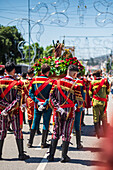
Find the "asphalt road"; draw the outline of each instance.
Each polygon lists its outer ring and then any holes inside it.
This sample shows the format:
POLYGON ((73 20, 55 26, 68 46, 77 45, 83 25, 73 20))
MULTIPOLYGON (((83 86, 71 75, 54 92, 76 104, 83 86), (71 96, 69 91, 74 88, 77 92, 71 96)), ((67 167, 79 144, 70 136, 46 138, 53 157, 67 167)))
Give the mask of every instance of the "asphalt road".
MULTIPOLYGON (((76 150, 76 141, 75 139, 76 137, 72 135, 71 142, 74 144, 69 146, 69 150, 68 154, 72 160, 68 163, 62 163, 60 162, 61 154, 61 139, 59 140, 57 148, 55 155, 55 161, 53 162, 48 162, 46 158, 48 149, 41 149, 40 147, 41 139, 41 135, 35 135, 34 141, 33 144, 33 148, 27 148, 27 143, 29 136, 29 129, 28 124, 24 124, 23 130, 24 140, 24 148, 30 156, 30 159, 29 159, 25 161, 19 161, 18 158, 18 153, 15 139, 14 135, 10 132, 8 132, 7 136, 4 143, 3 152, 3 157, 4 159, 0 161, 0 170, 61 170, 76 170, 74 169, 82 170, 86 169, 87 170, 94 170, 103 169, 105 165, 106 165, 104 160, 100 160, 99 156, 102 151, 101 146, 105 139, 102 133, 102 137, 99 139, 96 138, 95 135, 93 123, 92 109, 89 109, 89 115, 85 115, 85 122, 86 126, 82 127, 82 139, 84 148, 80 150, 76 150)), ((112 114, 112 110, 113 100, 111 96, 109 97, 108 108, 108 122, 110 123, 111 118, 112 114)), ((50 128, 49 139, 51 138, 52 126, 51 124, 50 128)), ((41 127, 42 129, 42 125, 41 123, 41 127)))

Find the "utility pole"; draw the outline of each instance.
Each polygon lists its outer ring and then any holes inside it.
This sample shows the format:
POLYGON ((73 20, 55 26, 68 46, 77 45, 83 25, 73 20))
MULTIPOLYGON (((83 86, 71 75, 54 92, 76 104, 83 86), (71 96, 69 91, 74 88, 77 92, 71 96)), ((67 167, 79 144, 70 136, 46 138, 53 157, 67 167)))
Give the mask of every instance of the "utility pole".
POLYGON ((31 59, 30 54, 30 40, 31 36, 30 23, 30 0, 28 0, 28 27, 29 39, 29 67, 30 65, 30 57, 31 59))

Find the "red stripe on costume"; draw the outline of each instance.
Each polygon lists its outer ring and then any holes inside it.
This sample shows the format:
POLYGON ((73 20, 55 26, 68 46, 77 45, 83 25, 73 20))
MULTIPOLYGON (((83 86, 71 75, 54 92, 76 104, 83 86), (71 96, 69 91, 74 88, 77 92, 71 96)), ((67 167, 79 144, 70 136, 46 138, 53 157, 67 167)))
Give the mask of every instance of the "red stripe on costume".
POLYGON ((80 83, 80 84, 84 85, 84 84, 83 80, 76 80, 76 83, 80 83))
POLYGON ((104 84, 105 83, 105 79, 102 79, 102 80, 99 85, 97 89, 93 92, 93 95, 97 94, 104 84))
POLYGON ((45 81, 49 80, 49 78, 39 77, 37 77, 37 79, 36 77, 34 81, 45 81))
POLYGON ((37 96, 49 83, 53 80, 51 79, 46 79, 46 80, 42 85, 41 83, 41 87, 40 85, 36 91, 35 91, 34 95, 37 96))
POLYGON ((93 98, 100 101, 104 101, 105 103, 105 107, 104 114, 106 114, 107 104, 107 99, 105 98, 101 98, 94 95, 93 98))
MULTIPOLYGON (((59 91, 65 100, 67 100, 68 104, 64 104, 64 105, 60 107, 64 108, 69 107, 74 107, 75 103, 74 105, 73 101, 68 98, 67 97, 62 90, 60 86, 61 84, 60 85, 60 80, 58 80, 57 83, 57 87, 59 91)), ((71 84, 71 86, 72 86, 72 85, 71 84)))
POLYGON ((19 113, 20 123, 21 129, 23 126, 23 111, 22 113, 21 108, 19 108, 19 113))
POLYGON ((2 99, 4 98, 6 94, 10 91, 13 86, 17 84, 17 81, 11 81, 11 82, 8 87, 4 90, 0 96, 2 99))

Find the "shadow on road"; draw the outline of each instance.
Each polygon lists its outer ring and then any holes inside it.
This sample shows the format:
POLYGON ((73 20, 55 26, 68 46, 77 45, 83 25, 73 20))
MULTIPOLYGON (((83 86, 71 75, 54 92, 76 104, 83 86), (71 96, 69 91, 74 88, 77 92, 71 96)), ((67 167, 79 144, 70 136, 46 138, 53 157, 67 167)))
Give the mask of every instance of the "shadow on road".
POLYGON ((85 116, 93 116, 93 114, 85 114, 85 116))
POLYGON ((84 136, 95 136, 94 125, 84 125, 86 126, 82 126, 81 129, 81 135, 84 136))
MULTIPOLYGON (((26 163, 41 163, 42 159, 43 159, 43 164, 45 162, 46 163, 49 161, 46 158, 41 158, 41 157, 31 157, 30 159, 27 160, 25 160, 26 163)), ((60 161, 60 158, 54 158, 54 162, 53 163, 55 162, 59 162, 60 161)), ((52 163, 52 162, 51 163, 52 163)))
MULTIPOLYGON (((90 160, 85 160, 75 159, 71 159, 70 162, 66 162, 68 163, 79 164, 87 166, 98 166, 105 167, 106 165, 106 163, 105 162, 90 160)), ((48 163, 53 163, 61 161, 60 160, 60 158, 54 158, 54 162, 50 162, 46 161, 48 160, 45 158, 36 157, 38 158, 35 157, 33 157, 25 161, 27 163, 40 163, 42 160, 43 159, 43 164, 44 162, 47 163, 48 162, 48 163)))
POLYGON ((103 149, 102 148, 98 148, 88 147, 83 147, 83 148, 79 150, 75 147, 69 147, 69 151, 84 151, 97 152, 103 152, 103 149))
MULTIPOLYGON (((104 166, 105 168, 106 164, 106 163, 100 161, 88 160, 73 159, 71 159, 70 162, 66 162, 68 163, 79 164, 87 166, 102 166, 100 167, 104 166)), ((43 164, 44 162, 47 163, 48 162, 46 158, 38 157, 31 157, 30 159, 24 160, 26 163, 41 163, 41 162, 43 158, 43 164)), ((13 158, 11 159, 3 159, 3 161, 22 161, 17 159, 19 158, 13 158)), ((54 162, 49 162, 52 163, 59 162, 60 160, 60 158, 54 158, 54 162)))
POLYGON ((3 158, 1 161, 19 161, 19 159, 18 158, 14 158, 8 159, 3 158))
POLYGON ((69 163, 79 164, 87 166, 102 166, 106 167, 108 165, 105 163, 100 161, 88 160, 83 160, 75 159, 71 159, 71 161, 69 163))

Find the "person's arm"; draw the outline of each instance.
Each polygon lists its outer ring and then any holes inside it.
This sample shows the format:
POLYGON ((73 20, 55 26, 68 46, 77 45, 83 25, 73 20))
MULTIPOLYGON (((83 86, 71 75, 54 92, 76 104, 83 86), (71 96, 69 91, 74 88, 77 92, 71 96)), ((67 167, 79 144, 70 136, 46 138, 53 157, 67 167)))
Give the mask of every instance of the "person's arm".
POLYGON ((93 90, 92 89, 93 85, 92 87, 92 82, 90 82, 89 89, 89 94, 91 98, 93 95, 93 90))
POLYGON ((35 84, 34 85, 32 81, 32 85, 31 83, 29 90, 29 95, 34 102, 36 103, 40 102, 39 101, 35 95, 34 96, 35 90, 34 88, 35 84))
POLYGON ((59 104, 57 100, 58 93, 57 88, 57 81, 54 82, 56 83, 54 83, 50 92, 49 99, 49 103, 51 107, 52 105, 52 107, 57 109, 60 108, 59 104))
MULTIPOLYGON (((10 113, 10 112, 15 110, 20 107, 21 101, 22 94, 21 96, 22 92, 22 86, 23 84, 19 82, 18 82, 17 86, 18 90, 17 91, 16 98, 9 104, 8 104, 1 113, 1 115, 3 111, 3 113, 8 113, 6 114, 10 113)), ((6 103, 6 102, 5 101, 5 103, 6 103)))
POLYGON ((83 80, 82 82, 81 91, 84 102, 85 101, 86 89, 84 82, 83 80))
POLYGON ((106 94, 109 95, 110 91, 110 85, 108 80, 106 78, 106 94))

